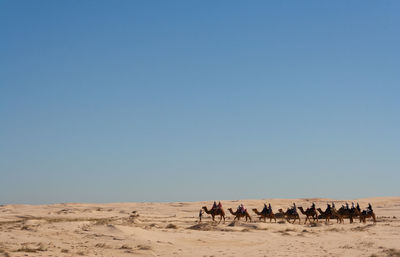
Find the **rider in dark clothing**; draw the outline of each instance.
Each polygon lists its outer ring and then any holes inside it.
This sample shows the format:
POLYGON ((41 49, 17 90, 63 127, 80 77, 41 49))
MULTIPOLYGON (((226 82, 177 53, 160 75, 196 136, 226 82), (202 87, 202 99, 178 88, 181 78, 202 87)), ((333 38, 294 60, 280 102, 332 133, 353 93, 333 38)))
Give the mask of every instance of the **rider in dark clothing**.
POLYGON ((268 208, 266 204, 267 203, 264 203, 264 207, 262 211, 263 213, 266 212, 267 212, 268 208))
POLYGON ((357 207, 356 207, 358 211, 361 211, 359 204, 360 203, 357 203, 357 207))
POLYGON ((297 213, 297 208, 295 203, 293 203, 293 206, 292 211, 294 214, 297 213))
POLYGON ((312 203, 311 209, 315 209, 315 203, 312 203))
POLYGON ((269 213, 272 213, 272 208, 270 203, 269 202, 268 209, 269 213))
POLYGON ((327 208, 325 212, 327 213, 331 212, 331 208, 330 204, 327 204, 327 208))

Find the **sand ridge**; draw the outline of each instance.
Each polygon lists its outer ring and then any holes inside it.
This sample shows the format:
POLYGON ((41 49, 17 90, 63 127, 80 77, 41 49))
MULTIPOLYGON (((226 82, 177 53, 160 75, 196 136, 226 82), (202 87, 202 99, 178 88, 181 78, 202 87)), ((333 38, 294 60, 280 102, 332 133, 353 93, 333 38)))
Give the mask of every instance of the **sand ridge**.
POLYGON ((338 208, 346 201, 327 199, 271 199, 222 201, 227 217, 225 224, 212 222, 209 215, 204 214, 202 223, 198 223, 198 212, 202 206, 211 207, 212 201, 202 202, 148 203, 125 203, 91 204, 71 203, 47 205, 10 205, 0 206, 0 256, 213 256, 385 256, 400 256, 400 197, 377 197, 357 200, 363 209, 371 202, 378 219, 376 225, 369 219, 365 225, 357 220, 351 225, 347 218, 344 224, 338 224, 333 219, 328 225, 323 221, 304 225, 305 216, 300 214, 302 224, 291 224, 280 219, 275 223, 259 221, 251 209, 256 208, 260 211, 265 202, 270 202, 275 213, 280 208, 285 209, 295 202, 298 206, 309 207, 313 201, 324 210, 327 203, 334 202, 338 208), (233 223, 233 217, 226 208, 235 208, 241 203, 245 204, 254 222, 237 221, 233 223))

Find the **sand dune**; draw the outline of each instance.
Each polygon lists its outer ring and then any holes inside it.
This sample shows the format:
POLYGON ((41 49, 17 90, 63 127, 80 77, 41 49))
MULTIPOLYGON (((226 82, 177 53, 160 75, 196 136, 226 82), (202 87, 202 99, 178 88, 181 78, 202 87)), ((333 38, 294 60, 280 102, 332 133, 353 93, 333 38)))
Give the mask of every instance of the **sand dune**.
POLYGON ((347 218, 344 224, 337 224, 335 219, 328 224, 321 220, 318 224, 303 224, 305 217, 301 214, 301 224, 290 224, 279 219, 277 223, 259 221, 251 209, 256 208, 261 209, 264 202, 270 202, 275 212, 280 208, 285 209, 294 202, 299 206, 308 207, 314 201, 318 207, 325 209, 326 203, 334 201, 338 207, 345 202, 329 199, 274 199, 231 201, 222 201, 224 209, 235 208, 240 203, 244 203, 253 219, 253 222, 237 221, 233 223, 233 216, 226 211, 227 220, 225 224, 214 222, 205 214, 202 222, 198 224, 198 212, 202 205, 210 206, 212 202, 154 203, 133 203, 85 204, 73 203, 35 206, 31 205, 10 205, 0 206, 0 256, 212 256, 390 256, 400 256, 400 197, 376 197, 378 198, 356 199, 364 209, 370 201, 378 218, 376 225, 369 219, 365 225, 357 220, 352 225, 347 218))

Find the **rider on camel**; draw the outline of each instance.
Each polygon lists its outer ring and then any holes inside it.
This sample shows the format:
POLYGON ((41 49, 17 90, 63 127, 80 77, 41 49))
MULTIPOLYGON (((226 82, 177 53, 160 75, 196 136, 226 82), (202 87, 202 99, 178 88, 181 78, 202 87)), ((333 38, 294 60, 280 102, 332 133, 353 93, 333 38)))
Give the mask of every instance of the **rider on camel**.
POLYGON ((264 205, 262 212, 263 213, 268 211, 268 208, 265 202, 264 205))

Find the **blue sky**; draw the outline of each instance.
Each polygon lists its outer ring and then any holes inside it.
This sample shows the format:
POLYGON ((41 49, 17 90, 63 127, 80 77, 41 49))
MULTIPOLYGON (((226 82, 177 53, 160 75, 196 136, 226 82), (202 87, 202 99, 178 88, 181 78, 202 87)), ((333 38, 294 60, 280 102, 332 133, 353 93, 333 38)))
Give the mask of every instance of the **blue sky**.
POLYGON ((0 203, 108 202, 123 201, 194 201, 199 200, 294 197, 318 197, 351 198, 375 196, 399 195, 400 167, 400 32, 400 1, 6 1, 2 0, 0 7, 0 203))

